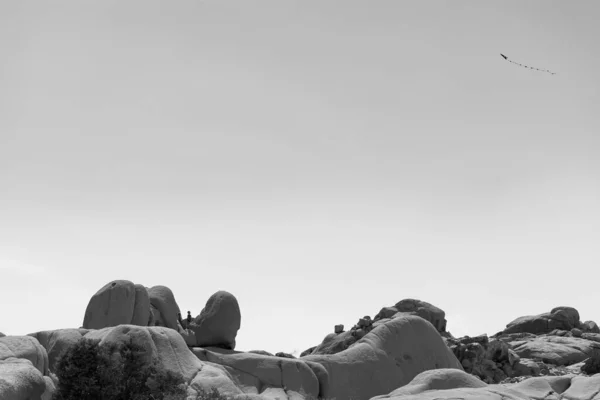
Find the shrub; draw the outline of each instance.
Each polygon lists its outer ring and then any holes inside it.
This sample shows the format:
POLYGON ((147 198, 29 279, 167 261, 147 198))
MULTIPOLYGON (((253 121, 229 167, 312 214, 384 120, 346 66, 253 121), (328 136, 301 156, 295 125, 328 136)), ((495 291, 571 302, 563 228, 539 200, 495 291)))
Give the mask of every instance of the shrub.
POLYGON ((600 351, 598 350, 597 350, 592 353, 592 356, 587 359, 582 367, 581 366, 581 371, 589 375, 593 375, 599 373, 600 373, 600 351))
POLYGON ((202 389, 199 390, 197 395, 196 400, 230 400, 229 398, 219 392, 217 388, 213 387, 212 387, 210 391, 206 391, 202 389))
POLYGON ((119 346, 100 346, 98 341, 83 339, 66 351, 58 361, 56 373, 58 384, 53 400, 180 400, 184 400, 186 392, 183 377, 161 368, 156 362, 147 363, 143 356, 145 349, 132 341, 119 346))

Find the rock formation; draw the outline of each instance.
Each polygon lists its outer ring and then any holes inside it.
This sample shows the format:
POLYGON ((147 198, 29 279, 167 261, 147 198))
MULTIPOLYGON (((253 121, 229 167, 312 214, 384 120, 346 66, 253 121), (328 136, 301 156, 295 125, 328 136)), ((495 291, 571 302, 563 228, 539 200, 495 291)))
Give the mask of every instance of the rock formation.
POLYGON ((577 400, 582 399, 597 400, 600 387, 600 375, 585 377, 569 375, 565 376, 548 376, 531 378, 512 385, 489 385, 482 382, 467 373, 457 370, 439 369, 424 372, 414 378, 409 384, 397 389, 386 395, 374 397, 370 400, 452 400, 456 399, 467 400, 496 400, 500 399, 513 400, 537 400, 541 399, 556 400, 562 399, 577 400))
POLYGON ((526 333, 539 334, 548 333, 556 329, 569 331, 574 328, 582 327, 585 329, 589 327, 580 323, 578 311, 571 307, 560 306, 553 309, 549 312, 533 316, 523 316, 516 319, 509 323, 503 332, 504 334, 517 333, 526 333))
POLYGON ((122 324, 147 325, 149 317, 149 308, 150 304, 147 290, 144 286, 125 280, 117 280, 108 283, 95 294, 91 298, 86 309, 83 323, 83 327, 87 329, 98 329, 122 324))
POLYGON ((182 319, 173 291, 164 286, 147 287, 127 281, 112 281, 100 289, 89 301, 82 328, 38 332, 23 336, 0 336, 0 400, 50 399, 58 383, 53 372, 62 353, 83 338, 99 340, 100 346, 121 344, 131 340, 144 348, 147 361, 155 360, 164 368, 183 376, 190 397, 213 387, 230 399, 273 400, 345 399, 362 400, 456 399, 581 399, 600 400, 600 375, 588 377, 600 370, 600 330, 594 321, 581 322, 577 309, 561 306, 541 315, 520 317, 508 324, 506 329, 496 335, 455 338, 446 329, 445 312, 431 304, 415 299, 405 299, 390 307, 383 307, 375 317, 363 316, 346 332, 343 325, 336 325, 320 344, 302 352, 299 359, 283 351, 274 354, 261 350, 242 352, 234 350, 241 319, 240 307, 234 295, 223 290, 213 294, 197 317, 182 319))
POLYGON ((27 336, 5 336, 0 338, 0 400, 50 399, 55 388, 55 384, 49 376, 48 356, 45 350, 35 338, 27 336))
POLYGON ((351 346, 376 327, 395 318, 409 315, 418 316, 430 322, 438 332, 445 333, 446 327, 445 313, 440 309, 426 302, 414 299, 406 299, 399 302, 394 307, 384 307, 379 312, 372 320, 370 316, 365 316, 359 319, 357 323, 348 331, 343 331, 343 325, 336 325, 334 328, 334 333, 329 334, 323 339, 322 343, 301 353, 301 358, 307 355, 328 354, 334 354, 343 351, 351 346))
POLYGON ((322 365, 328 373, 327 387, 319 395, 325 398, 354 399, 367 399, 382 392, 390 391, 409 382, 419 373, 428 369, 447 368, 454 368, 462 370, 460 363, 448 348, 435 328, 427 321, 419 317, 410 315, 404 315, 382 321, 347 349, 334 354, 307 355, 300 359, 322 365))
POLYGON ((155 286, 148 289, 149 299, 154 321, 153 325, 167 327, 175 330, 179 330, 179 325, 177 316, 180 310, 173 293, 167 286, 155 286))
POLYGON ((196 346, 206 347, 215 346, 231 349, 235 349, 236 337, 241 324, 241 315, 239 306, 236 298, 232 294, 225 291, 219 291, 212 295, 199 315, 190 324, 189 329, 194 332, 196 341, 196 346))

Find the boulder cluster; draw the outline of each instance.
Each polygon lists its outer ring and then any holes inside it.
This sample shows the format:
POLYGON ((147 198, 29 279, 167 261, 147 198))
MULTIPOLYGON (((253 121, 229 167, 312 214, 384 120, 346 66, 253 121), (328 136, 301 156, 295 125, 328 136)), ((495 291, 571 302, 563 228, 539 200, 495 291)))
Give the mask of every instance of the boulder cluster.
POLYGON ((180 318, 181 313, 172 290, 165 286, 155 286, 150 288, 124 280, 117 280, 109 283, 100 289, 90 300, 86 309, 82 329, 99 329, 126 324, 141 326, 160 326, 173 329, 179 332, 190 347, 212 346, 235 349, 235 339, 241 323, 241 315, 237 299, 231 294, 225 291, 218 291, 210 297, 201 312, 189 324, 180 318))
POLYGON ((357 400, 470 399, 599 399, 600 385, 600 373, 600 329, 594 321, 581 322, 578 311, 571 307, 556 307, 547 313, 517 318, 498 334, 456 338, 447 331, 444 311, 428 302, 407 298, 392 306, 382 308, 373 318, 364 315, 347 331, 339 324, 317 345, 303 352, 299 358, 284 352, 274 354, 261 350, 242 352, 235 350, 241 315, 237 299, 230 293, 221 290, 210 296, 201 312, 194 318, 190 312, 184 320, 172 290, 164 286, 147 287, 128 281, 111 281, 91 297, 80 328, 38 332, 23 336, 6 336, 0 332, 0 400, 50 400, 59 383, 54 373, 61 355, 73 345, 84 338, 98 340, 101 346, 111 346, 132 341, 147 349, 146 357, 159 362, 165 369, 184 376, 189 398, 214 387, 228 398, 262 400, 353 399, 357 400))
POLYGON ((446 332, 446 325, 445 312, 429 303, 420 300, 412 299, 405 299, 392 306, 383 308, 377 313, 373 319, 369 315, 359 319, 357 323, 348 331, 344 331, 344 325, 334 325, 334 332, 327 335, 319 345, 310 348, 301 353, 301 357, 308 355, 327 354, 335 354, 347 349, 375 328, 388 322, 395 318, 411 315, 420 317, 432 324, 435 329, 441 333, 446 332))
POLYGON ((581 363, 590 358, 600 350, 600 335, 598 325, 592 321, 580 322, 578 311, 571 307, 556 307, 549 312, 533 316, 522 316, 507 324, 506 329, 489 338, 485 335, 455 339, 450 335, 446 335, 445 341, 458 359, 466 372, 470 373, 491 384, 503 382, 511 378, 545 375, 560 371, 559 367, 576 367, 562 370, 571 373, 582 367, 581 363))

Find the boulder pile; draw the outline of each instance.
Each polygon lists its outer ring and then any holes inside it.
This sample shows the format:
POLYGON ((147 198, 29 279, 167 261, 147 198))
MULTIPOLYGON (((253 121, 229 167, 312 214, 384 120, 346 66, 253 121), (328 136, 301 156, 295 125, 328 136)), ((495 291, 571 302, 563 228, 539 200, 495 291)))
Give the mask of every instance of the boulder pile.
POLYGON ((542 314, 517 318, 498 334, 455 338, 446 329, 445 311, 423 301, 408 298, 381 310, 374 317, 364 316, 346 331, 341 324, 336 325, 320 344, 304 351, 299 358, 284 352, 274 354, 261 350, 242 352, 234 350, 241 323, 240 307, 234 295, 225 291, 219 291, 210 296, 201 312, 194 319, 189 311, 184 321, 172 290, 165 286, 146 287, 129 281, 117 280, 108 283, 92 296, 86 309, 81 328, 37 332, 24 336, 6 336, 0 333, 0 400, 50 400, 58 384, 55 373, 60 355, 83 338, 99 340, 100 346, 112 346, 132 341, 146 349, 147 360, 157 360, 162 367, 183 376, 186 383, 188 398, 194 398, 199 392, 217 388, 219 392, 231 399, 271 400, 346 399, 362 400, 465 399, 597 399, 600 388, 600 375, 589 377, 600 372, 600 330, 594 321, 581 322, 576 308, 560 306, 542 314))
POLYGON ((359 319, 357 323, 348 331, 344 331, 344 325, 334 325, 334 332, 327 335, 319 345, 310 348, 301 353, 301 358, 308 355, 329 354, 335 354, 347 349, 375 328, 396 318, 410 315, 420 317, 432 324, 435 329, 441 333, 446 333, 446 325, 445 312, 429 303, 420 300, 412 299, 406 299, 399 302, 394 306, 382 308, 372 320, 370 316, 365 316, 359 319))

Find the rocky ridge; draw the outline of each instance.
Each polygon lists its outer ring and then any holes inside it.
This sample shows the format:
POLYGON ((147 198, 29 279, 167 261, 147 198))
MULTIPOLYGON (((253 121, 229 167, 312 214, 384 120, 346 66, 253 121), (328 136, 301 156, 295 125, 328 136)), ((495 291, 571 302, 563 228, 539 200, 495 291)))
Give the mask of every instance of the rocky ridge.
POLYGON ((543 314, 520 317, 508 323, 506 329, 494 335, 456 338, 446 330, 447 324, 443 310, 429 303, 414 299, 406 299, 382 309, 372 318, 366 315, 346 332, 343 325, 333 325, 333 331, 319 344, 303 352, 299 358, 283 352, 273 354, 260 350, 245 352, 235 351, 235 345, 241 319, 240 307, 233 294, 221 290, 210 297, 200 314, 183 319, 173 292, 165 286, 146 287, 129 281, 117 280, 108 283, 90 298, 81 328, 38 332, 23 336, 6 336, 0 332, 0 399, 50 399, 58 383, 53 372, 62 353, 83 338, 98 339, 101 346, 133 341, 147 349, 147 358, 156 360, 167 369, 182 375, 186 383, 188 395, 192 399, 198 391, 214 387, 231 399, 269 399, 306 400, 319 398, 360 400, 420 398, 443 399, 457 398, 488 399, 600 399, 600 381, 593 374, 600 371, 600 330, 594 321, 581 321, 577 309, 561 306, 543 314))

